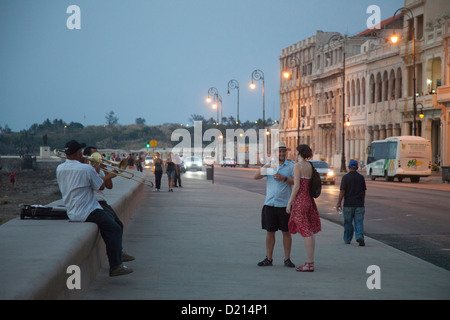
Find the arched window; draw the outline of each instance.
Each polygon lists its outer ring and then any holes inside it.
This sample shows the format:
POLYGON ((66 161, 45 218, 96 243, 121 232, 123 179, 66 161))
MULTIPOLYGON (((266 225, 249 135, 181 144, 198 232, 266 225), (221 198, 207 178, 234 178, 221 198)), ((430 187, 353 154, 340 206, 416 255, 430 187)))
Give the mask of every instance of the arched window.
POLYGON ((365 79, 363 76, 361 83, 362 100, 362 105, 365 105, 366 103, 366 92, 365 79))
POLYGON ((382 91, 383 95, 383 101, 387 101, 388 99, 389 80, 388 76, 388 72, 386 71, 384 71, 383 76, 383 87, 382 91))
POLYGON ((381 102, 382 100, 382 78, 380 73, 378 73, 376 79, 376 102, 381 102))
POLYGON ((351 85, 351 106, 355 106, 355 84, 354 80, 352 80, 351 85))
POLYGON ((395 95, 397 99, 402 98, 402 89, 403 91, 402 82, 402 71, 400 67, 397 69, 396 82, 396 95, 395 95))
POLYGON ((392 100, 396 99, 396 93, 395 88, 396 84, 395 73, 393 69, 391 69, 389 77, 389 98, 392 100))
POLYGON ((360 106, 361 98, 360 82, 359 77, 356 82, 356 105, 359 106, 360 106))
POLYGON ((371 74, 370 79, 369 86, 370 84, 370 103, 375 103, 376 89, 376 85, 375 81, 374 76, 375 75, 371 74))

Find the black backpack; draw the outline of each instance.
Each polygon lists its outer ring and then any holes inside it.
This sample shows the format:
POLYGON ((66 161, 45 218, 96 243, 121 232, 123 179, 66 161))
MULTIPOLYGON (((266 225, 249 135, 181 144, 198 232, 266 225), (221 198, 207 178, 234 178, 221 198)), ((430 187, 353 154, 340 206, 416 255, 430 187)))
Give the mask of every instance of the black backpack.
POLYGON ((322 184, 321 180, 320 175, 314 167, 311 162, 310 163, 312 167, 312 172, 310 188, 310 193, 311 197, 316 198, 317 198, 320 196, 321 192, 321 188, 322 184))

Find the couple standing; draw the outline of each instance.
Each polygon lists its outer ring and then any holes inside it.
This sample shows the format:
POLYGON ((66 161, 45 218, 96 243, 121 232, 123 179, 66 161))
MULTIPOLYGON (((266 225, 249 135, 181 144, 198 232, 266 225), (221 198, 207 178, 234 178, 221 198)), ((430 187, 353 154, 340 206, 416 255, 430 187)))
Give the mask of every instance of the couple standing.
POLYGON ((278 142, 274 149, 278 163, 270 162, 256 172, 254 178, 259 179, 267 176, 266 199, 262 211, 262 228, 267 230, 266 239, 266 246, 267 254, 265 259, 257 264, 260 266, 271 266, 275 241, 275 231, 282 230, 285 257, 284 265, 288 267, 295 267, 290 258, 290 254, 292 242, 291 234, 299 233, 304 239, 307 256, 307 262, 295 270, 302 272, 314 272, 314 264, 315 234, 321 231, 321 224, 317 207, 315 201, 310 195, 310 181, 312 174, 312 165, 306 160, 312 157, 312 151, 308 145, 304 144, 297 146, 298 162, 294 162, 286 159, 287 148, 284 142, 278 142))

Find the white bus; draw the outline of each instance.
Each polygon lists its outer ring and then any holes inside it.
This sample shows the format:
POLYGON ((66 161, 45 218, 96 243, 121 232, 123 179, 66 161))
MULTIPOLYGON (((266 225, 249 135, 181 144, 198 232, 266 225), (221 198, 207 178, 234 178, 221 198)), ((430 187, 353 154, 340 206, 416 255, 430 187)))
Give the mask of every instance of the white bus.
POLYGON ((386 181, 393 181, 396 177, 400 182, 405 178, 410 178, 411 182, 415 183, 419 182, 420 177, 426 177, 431 175, 432 154, 430 141, 422 137, 410 136, 399 136, 395 137, 390 137, 383 140, 377 140, 372 142, 368 150, 366 171, 373 181, 377 177, 384 177, 386 181))

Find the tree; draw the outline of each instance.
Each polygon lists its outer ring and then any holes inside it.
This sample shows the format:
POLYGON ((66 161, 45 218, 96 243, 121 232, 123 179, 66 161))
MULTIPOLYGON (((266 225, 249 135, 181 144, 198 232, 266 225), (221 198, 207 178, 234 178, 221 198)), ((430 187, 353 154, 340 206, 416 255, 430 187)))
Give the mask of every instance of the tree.
POLYGON ((201 115, 196 114, 192 114, 189 119, 190 122, 193 123, 196 121, 199 121, 206 122, 206 119, 201 115))
POLYGON ((136 118, 135 123, 138 125, 144 125, 146 121, 144 118, 138 117, 140 118, 136 118))
POLYGON ((106 120, 106 124, 109 126, 113 126, 118 124, 118 117, 116 117, 114 111, 111 110, 110 112, 106 114, 105 118, 106 120))

